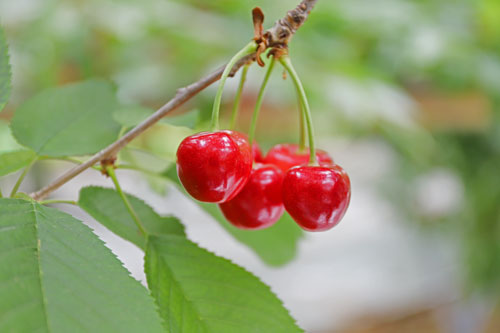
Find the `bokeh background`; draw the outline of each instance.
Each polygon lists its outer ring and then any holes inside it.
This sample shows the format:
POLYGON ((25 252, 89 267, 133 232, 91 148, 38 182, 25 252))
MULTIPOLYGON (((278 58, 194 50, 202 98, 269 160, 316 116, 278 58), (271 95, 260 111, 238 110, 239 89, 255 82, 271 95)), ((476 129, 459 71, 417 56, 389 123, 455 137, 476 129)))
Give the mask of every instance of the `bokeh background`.
MULTIPOLYGON (((308 234, 301 240, 294 260, 283 267, 270 267, 165 181, 122 171, 124 189, 143 198, 161 212, 181 216, 191 240, 247 268, 271 286, 307 332, 500 332, 500 261, 500 2, 496 0, 320 0, 306 24, 301 28, 290 45, 290 52, 310 99, 320 148, 327 150, 350 174, 353 187, 351 207, 341 224, 325 234, 308 234)), ((266 27, 296 5, 298 0, 263 1, 193 0, 0 0, 0 22, 6 32, 13 71, 13 94, 6 110, 0 114, 1 129, 24 99, 45 88, 100 76, 115 82, 121 102, 157 108, 173 96, 177 88, 190 83, 224 63, 252 37, 251 8, 261 6, 266 15, 266 27)), ((271 79, 256 137, 265 149, 279 142, 297 142, 297 102, 293 87, 277 70, 271 79)), ((190 131, 159 124, 134 144, 151 155, 134 157, 159 165, 173 158, 178 139, 190 131)), ((90 224, 138 279, 142 279, 142 253, 137 248, 117 238, 75 207, 61 207, 90 224)), ((238 129, 246 131, 264 70, 252 65, 243 97, 238 129)), ((23 186, 25 192, 41 187, 69 165, 49 162, 37 166, 23 186)), ((208 119, 216 87, 212 86, 177 112, 196 115, 198 120, 208 119)), ((112 185, 109 181, 91 170, 62 188, 55 196, 77 198, 79 187, 90 184, 112 185)), ((226 89, 223 120, 227 122, 238 80, 233 78, 226 89)), ((13 186, 16 174, 1 180, 1 186, 13 186)))

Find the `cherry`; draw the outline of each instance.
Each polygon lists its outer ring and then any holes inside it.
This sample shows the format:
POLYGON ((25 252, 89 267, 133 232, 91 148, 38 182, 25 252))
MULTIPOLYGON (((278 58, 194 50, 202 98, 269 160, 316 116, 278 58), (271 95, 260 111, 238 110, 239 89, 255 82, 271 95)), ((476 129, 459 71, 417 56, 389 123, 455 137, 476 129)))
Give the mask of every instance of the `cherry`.
MULTIPOLYGON (((299 152, 299 145, 295 144, 278 144, 269 150, 264 160, 265 163, 273 164, 281 168, 283 172, 287 172, 291 167, 298 166, 307 164, 309 160, 309 150, 305 150, 304 152, 299 152)), ((328 164, 327 165, 333 164, 331 157, 324 151, 320 150, 316 150, 317 159, 320 165, 328 164)))
POLYGON ((237 132, 236 131, 203 132, 185 138, 181 143, 177 151, 177 169, 180 180, 189 194, 199 201, 221 203, 232 199, 243 187, 249 178, 253 161, 251 149, 245 135, 237 132))
POLYGON ((285 175, 282 188, 283 202, 286 210, 298 224, 299 226, 308 231, 324 231, 333 227, 338 224, 344 215, 349 204, 351 194, 349 177, 343 169, 337 165, 331 165, 329 166, 303 166, 290 169, 285 175))
POLYGON ((224 216, 235 226, 239 228, 256 230, 268 227, 275 223, 282 215, 284 211, 284 207, 282 201, 282 183, 284 175, 282 171, 277 167, 273 165, 256 164, 252 170, 249 180, 242 190, 231 200, 219 205, 224 216))
POLYGON ((259 163, 263 163, 264 161, 263 154, 261 149, 257 142, 253 142, 252 147, 252 155, 254 159, 255 162, 259 163))
MULTIPOLYGON (((251 145, 252 155, 254 159, 255 162, 262 163, 263 161, 264 160, 262 151, 259 145, 255 140, 251 145)), ((248 142, 248 137, 246 134, 240 133, 240 135, 244 136, 244 137, 248 142)))

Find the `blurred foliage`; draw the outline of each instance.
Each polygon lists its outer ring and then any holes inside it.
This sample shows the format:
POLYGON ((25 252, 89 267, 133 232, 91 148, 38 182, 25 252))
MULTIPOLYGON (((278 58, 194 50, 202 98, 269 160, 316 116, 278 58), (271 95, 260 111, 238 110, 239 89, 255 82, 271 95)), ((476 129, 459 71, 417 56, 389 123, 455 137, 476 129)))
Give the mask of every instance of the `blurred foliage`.
POLYGON ((2 82, 0 85, 0 110, 1 112, 8 100, 10 94, 11 86, 10 82, 11 78, 10 66, 9 61, 5 36, 3 31, 0 27, 0 82, 2 82))
MULTIPOLYGON (((291 45, 291 54, 306 86, 320 136, 342 135, 357 139, 383 139, 397 151, 399 171, 392 176, 386 191, 398 206, 415 221, 449 223, 447 229, 461 238, 470 288, 497 292, 500 285, 500 3, 496 0, 327 0, 319 1, 309 20, 295 37, 291 45), (466 191, 459 206, 439 216, 427 216, 415 203, 415 182, 436 168, 444 169, 455 175, 466 191), (479 97, 468 104, 459 109, 453 102, 470 95, 479 97)), ((139 1, 95 0, 23 0, 23 6, 11 0, 0 0, 0 19, 5 27, 13 64, 14 90, 7 114, 40 89, 69 82, 98 77, 110 78, 116 83, 121 103, 156 108, 175 93, 177 88, 191 82, 222 63, 252 36, 250 11, 255 6, 260 5, 266 14, 266 26, 297 4, 297 0, 269 1, 190 0, 186 1, 148 0, 139 1)), ((288 114, 296 108, 293 87, 277 75, 272 78, 258 135, 264 147, 285 140, 297 140, 296 121, 288 114)), ((164 150, 153 142, 178 142, 178 134, 166 133, 173 128, 162 124, 136 142, 136 146, 171 160, 175 147, 164 150)), ((255 66, 251 68, 239 127, 246 129, 248 117, 263 71, 255 66)), ((210 88, 186 107, 199 109, 201 119, 208 119, 214 90, 210 88)), ((122 121, 137 122, 148 109, 136 110, 136 114, 122 121)), ((234 92, 237 80, 231 80, 230 92, 234 92)))

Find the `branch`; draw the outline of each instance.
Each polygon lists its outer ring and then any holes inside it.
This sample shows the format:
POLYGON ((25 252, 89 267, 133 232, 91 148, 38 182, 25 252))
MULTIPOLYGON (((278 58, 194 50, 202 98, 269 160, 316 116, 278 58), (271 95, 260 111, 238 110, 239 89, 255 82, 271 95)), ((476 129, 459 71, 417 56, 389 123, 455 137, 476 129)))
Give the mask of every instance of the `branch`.
POLYGON ((293 36, 300 27, 307 19, 311 11, 317 2, 317 0, 302 0, 300 4, 295 9, 288 11, 285 17, 277 21, 272 28, 268 29, 264 34, 264 37, 267 41, 267 46, 272 47, 287 46, 293 36))
MULTIPOLYGON (((225 67, 223 66, 214 72, 196 82, 178 90, 174 97, 149 117, 119 139, 93 156, 85 162, 69 170, 60 176, 51 183, 40 190, 29 195, 36 200, 41 200, 60 187, 87 169, 103 160, 109 159, 115 157, 119 151, 134 139, 156 123, 166 115, 180 106, 195 96, 213 83, 219 80, 225 67)), ((305 21, 318 0, 302 0, 300 4, 294 9, 288 12, 286 16, 275 23, 273 27, 267 30, 263 35, 267 40, 268 47, 287 46, 291 38, 305 21)), ((242 59, 233 67, 231 77, 245 64, 256 60, 256 54, 252 54, 242 59)))

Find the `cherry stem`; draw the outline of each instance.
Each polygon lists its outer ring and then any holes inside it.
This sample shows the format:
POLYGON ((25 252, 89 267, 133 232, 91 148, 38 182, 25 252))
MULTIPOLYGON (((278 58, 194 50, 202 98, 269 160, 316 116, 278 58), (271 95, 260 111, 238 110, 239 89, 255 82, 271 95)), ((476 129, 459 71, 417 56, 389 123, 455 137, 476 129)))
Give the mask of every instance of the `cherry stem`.
POLYGON ((303 116, 307 127, 310 155, 309 165, 318 165, 316 157, 314 137, 314 131, 311 113, 310 107, 307 98, 305 91, 298 75, 293 66, 289 56, 283 56, 279 59, 281 63, 288 72, 291 77, 294 84, 299 94, 299 98, 301 101, 302 108, 301 108, 303 116))
POLYGON ((299 152, 303 152, 305 150, 306 146, 306 132, 304 114, 301 99, 300 99, 298 91, 297 92, 297 97, 299 116, 299 134, 300 132, 299 139, 299 152))
POLYGON ((236 123, 238 113, 240 104, 241 97, 244 86, 246 79, 248 70, 250 65, 248 64, 243 67, 237 92, 235 96, 235 98, 231 117, 230 126, 230 130, 234 130, 236 123))
POLYGON ((133 220, 142 234, 146 237, 148 235, 146 231, 142 222, 130 203, 127 197, 123 191, 119 183, 113 166, 107 166, 106 169, 107 174, 109 175, 113 182, 118 193, 125 205, 127 209, 133 220))
POLYGON ((269 64, 263 81, 260 89, 258 95, 251 122, 249 133, 249 142, 252 146, 255 136, 255 134, 258 118, 263 101, 263 99, 268 82, 274 67, 275 62, 275 58, 272 57, 269 64))
POLYGON ((218 90, 215 97, 212 114, 211 127, 211 131, 217 131, 219 128, 219 117, 222 94, 224 89, 225 83, 230 74, 232 69, 237 62, 242 58, 256 51, 257 47, 256 43, 253 41, 248 44, 235 55, 229 62, 226 66, 222 74, 219 85, 218 90))

